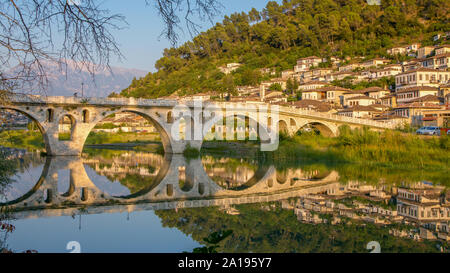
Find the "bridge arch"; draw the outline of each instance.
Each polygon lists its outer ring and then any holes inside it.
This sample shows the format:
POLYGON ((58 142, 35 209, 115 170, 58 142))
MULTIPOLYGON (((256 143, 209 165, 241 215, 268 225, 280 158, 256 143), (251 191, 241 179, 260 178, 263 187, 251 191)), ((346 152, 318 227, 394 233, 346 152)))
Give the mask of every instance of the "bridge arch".
MULTIPOLYGON (((211 169, 204 164, 208 163, 201 159, 200 166, 196 168, 200 171, 199 178, 203 181, 208 181, 208 184, 213 184, 219 189, 228 191, 233 192, 240 192, 248 190, 263 181, 264 181, 268 174, 272 171, 272 167, 268 165, 259 165, 253 170, 251 170, 251 173, 245 174, 246 180, 240 183, 236 183, 236 181, 232 181, 235 177, 229 178, 231 177, 220 177, 220 173, 219 174, 210 172, 211 169), (217 178, 223 179, 225 181, 218 181, 217 178)), ((223 168, 224 167, 220 166, 218 171, 224 173, 223 168)), ((224 162, 221 162, 221 158, 212 158, 219 160, 219 165, 224 162)), ((237 169, 235 173, 240 173, 237 169)))
POLYGON ((287 182, 288 174, 288 170, 276 170, 276 179, 278 183, 278 184, 282 185, 286 183, 287 182))
POLYGON ((278 125, 279 131, 279 132, 284 133, 289 135, 290 133, 288 124, 285 120, 281 120, 280 118, 279 123, 279 127, 278 125))
POLYGON ((338 136, 338 128, 337 126, 327 122, 317 121, 308 121, 301 123, 301 124, 296 131, 297 134, 298 133, 302 130, 306 130, 304 129, 309 128, 317 132, 324 136, 329 137, 334 137, 338 136))
MULTIPOLYGON (((239 119, 244 122, 244 129, 245 137, 247 132, 249 139, 252 135, 250 129, 254 129, 257 137, 259 137, 260 141, 267 141, 270 137, 270 132, 266 129, 271 128, 271 125, 265 126, 259 122, 254 116, 248 113, 241 114, 231 113, 226 113, 222 118, 222 119, 215 123, 210 125, 203 128, 204 138, 205 138, 207 133, 211 131, 214 133, 218 132, 222 134, 222 139, 227 140, 223 135, 227 133, 226 129, 227 125, 226 120, 230 118, 235 118, 237 122, 234 122, 234 128, 233 128, 235 135, 241 129, 239 125, 239 119), (259 129, 262 128, 262 130, 259 129)), ((269 117, 268 123, 273 120, 269 117)), ((205 141, 205 139, 202 140, 202 146, 205 141)))
POLYGON ((71 141, 73 138, 74 131, 76 127, 76 119, 70 114, 63 114, 58 122, 59 123, 58 127, 59 139, 61 141, 71 141), (65 135, 63 134, 69 133, 70 135, 67 139, 65 135), (65 128, 68 124, 69 128, 65 128), (66 123, 69 122, 69 124, 66 123))
POLYGON ((12 200, 2 203, 0 203, 0 206, 9 206, 13 205, 18 204, 27 200, 36 193, 37 193, 45 182, 49 173, 49 169, 52 158, 51 157, 47 157, 41 175, 35 185, 26 193, 22 196, 14 200, 12 200))
POLYGON ((107 117, 114 114, 123 113, 130 113, 138 115, 142 117, 151 123, 155 128, 158 133, 159 133, 164 150, 166 153, 170 153, 172 150, 172 146, 171 139, 168 132, 168 129, 163 126, 158 119, 156 112, 154 117, 151 115, 154 113, 149 113, 141 111, 134 109, 122 108, 117 110, 108 112, 103 116, 101 116, 92 121, 89 131, 85 138, 90 134, 97 124, 104 120, 107 117))
POLYGON ((297 125, 296 121, 294 120, 296 119, 290 118, 290 126, 295 128, 297 125))
MULTIPOLYGON (((153 182, 143 189, 135 193, 125 196, 116 196, 115 198, 121 199, 124 200, 129 200, 138 198, 144 196, 158 187, 166 177, 171 170, 171 167, 172 159, 171 155, 166 153, 163 158, 163 163, 160 167, 160 169, 156 176, 153 180, 153 182)), ((169 191, 173 193, 173 185, 172 188, 167 188, 168 193, 169 191)))
POLYGON ((51 155, 51 147, 47 132, 45 128, 41 122, 40 122, 39 118, 30 112, 29 112, 18 107, 4 106, 0 105, 0 110, 8 110, 15 111, 24 115, 33 121, 37 126, 39 130, 42 135, 44 143, 46 153, 51 155))

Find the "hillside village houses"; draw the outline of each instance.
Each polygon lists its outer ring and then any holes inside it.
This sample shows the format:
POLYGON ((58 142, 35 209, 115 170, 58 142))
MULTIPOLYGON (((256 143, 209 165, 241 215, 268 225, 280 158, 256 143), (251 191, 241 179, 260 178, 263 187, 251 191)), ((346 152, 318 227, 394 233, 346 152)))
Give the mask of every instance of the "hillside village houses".
POLYGON ((116 133, 120 131, 125 132, 138 132, 153 133, 157 132, 153 124, 143 117, 139 115, 131 113, 127 113, 118 113, 112 116, 107 117, 97 124, 97 125, 93 130, 93 132, 99 132, 116 133))
POLYGON ((234 71, 238 69, 241 65, 242 64, 236 63, 227 63, 229 64, 225 64, 227 65, 223 67, 219 67, 219 69, 222 73, 227 74, 229 74, 234 71))
POLYGON ((420 86, 428 86, 437 88, 441 85, 445 84, 449 81, 450 77, 450 71, 442 70, 438 69, 422 68, 412 70, 404 72, 395 76, 396 89, 397 91, 401 89, 420 86))
POLYGON ((309 56, 311 57, 302 58, 297 61, 297 65, 294 68, 294 72, 298 72, 310 70, 311 67, 316 67, 321 63, 323 62, 323 59, 319 57, 315 56, 309 56))
POLYGON ((403 55, 405 54, 412 53, 413 56, 416 56, 415 52, 417 52, 420 47, 420 43, 415 43, 405 46, 401 46, 392 48, 387 50, 387 53, 390 55, 403 55))
MULTIPOLYGON (((335 57, 325 58, 313 56, 298 59, 296 65, 291 69, 274 74, 275 70, 268 68, 261 70, 266 75, 279 76, 270 80, 263 81, 259 86, 237 86, 238 96, 232 96, 230 101, 248 102, 257 103, 262 102, 286 105, 303 109, 314 110, 352 117, 374 119, 380 121, 400 120, 408 122, 414 126, 432 125, 439 126, 447 126, 450 118, 449 96, 450 76, 450 45, 446 44, 435 46, 422 46, 418 43, 413 43, 409 45, 394 47, 386 51, 388 55, 403 55, 414 56, 400 63, 384 58, 376 58, 364 60, 364 57, 348 58, 344 60, 335 57), (393 78, 395 82, 395 87, 387 86, 370 87, 362 90, 352 90, 333 85, 338 81, 348 80, 354 84, 379 80, 385 78, 393 78), (298 83, 298 89, 294 92, 285 92, 270 90, 276 83, 285 91, 289 81, 298 83), (296 93, 301 94, 301 100, 297 101, 294 97, 296 93)), ((220 69, 225 73, 230 73, 242 65, 237 63, 230 63, 220 69)))
POLYGON ((435 48, 434 46, 426 46, 419 48, 417 52, 417 57, 418 59, 422 59, 426 57, 432 53, 435 48))

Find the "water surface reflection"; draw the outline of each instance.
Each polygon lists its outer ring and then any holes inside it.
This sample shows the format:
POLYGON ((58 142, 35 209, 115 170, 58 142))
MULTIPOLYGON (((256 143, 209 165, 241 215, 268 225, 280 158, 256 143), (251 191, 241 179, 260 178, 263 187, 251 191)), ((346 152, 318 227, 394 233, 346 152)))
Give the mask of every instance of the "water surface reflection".
POLYGON ((360 180, 363 170, 352 172, 353 166, 330 167, 324 164, 302 164, 298 162, 279 167, 262 160, 205 155, 201 158, 187 160, 181 156, 129 151, 92 150, 80 158, 74 157, 43 158, 36 154, 13 154, 9 157, 18 167, 13 177, 15 182, 3 188, 0 201, 11 213, 1 219, 17 226, 16 232, 10 233, 7 243, 9 249, 18 250, 35 249, 41 252, 65 252, 64 243, 78 238, 84 242, 86 252, 170 252, 189 251, 200 245, 208 234, 220 230, 233 230, 234 234, 221 245, 221 251, 232 252, 366 252, 365 245, 371 240, 380 241, 385 252, 414 252, 447 251, 449 242, 450 198, 445 186, 421 181, 411 181, 405 178, 393 181, 395 170, 388 176, 381 172, 374 183, 372 172, 369 181, 360 180), (39 232, 39 239, 31 236, 39 232), (159 231, 149 233, 147 228, 159 231), (147 238, 140 242, 137 238, 147 238))

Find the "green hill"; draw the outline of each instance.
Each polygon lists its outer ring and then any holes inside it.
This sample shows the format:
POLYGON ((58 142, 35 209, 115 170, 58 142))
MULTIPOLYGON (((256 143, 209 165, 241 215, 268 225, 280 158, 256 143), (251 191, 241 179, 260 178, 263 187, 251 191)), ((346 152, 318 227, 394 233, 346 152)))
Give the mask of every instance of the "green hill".
POLYGON ((370 5, 364 0, 284 0, 282 6, 271 0, 261 12, 254 9, 247 13, 237 13, 224 17, 223 22, 200 34, 192 40, 177 48, 166 49, 162 57, 155 65, 157 72, 149 74, 139 80, 134 79, 129 87, 120 94, 127 97, 156 98, 169 95, 177 91, 179 95, 211 91, 225 92, 237 85, 253 85, 272 76, 262 74, 258 68, 276 68, 278 74, 283 70, 292 69, 298 58, 314 55, 325 57, 348 57, 363 56, 367 58, 387 56, 386 49, 393 46, 416 42, 420 42, 424 45, 433 44, 432 35, 450 30, 450 2, 439 0, 382 0, 380 5, 370 5), (231 62, 236 62, 244 64, 230 75, 224 74, 217 68, 231 62))

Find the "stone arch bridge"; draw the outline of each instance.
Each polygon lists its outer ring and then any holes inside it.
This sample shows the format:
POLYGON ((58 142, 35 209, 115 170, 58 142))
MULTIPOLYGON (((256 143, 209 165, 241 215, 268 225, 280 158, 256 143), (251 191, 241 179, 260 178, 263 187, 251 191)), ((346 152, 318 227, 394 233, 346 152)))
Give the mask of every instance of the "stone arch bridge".
MULTIPOLYGON (((346 124, 353 128, 367 126, 376 130, 393 129, 398 125, 394 122, 380 122, 321 113, 313 111, 306 111, 295 108, 259 103, 231 103, 225 102, 215 103, 211 102, 203 103, 196 101, 150 100, 143 99, 54 97, 48 97, 16 94, 10 97, 5 105, 0 105, 0 109, 14 110, 24 114, 36 122, 43 135, 47 154, 55 156, 77 156, 81 155, 86 139, 93 128, 101 121, 109 115, 120 112, 131 112, 142 116, 151 122, 160 133, 165 152, 176 154, 182 153, 188 145, 195 148, 200 149, 206 134, 215 130, 218 123, 224 121, 218 116, 227 117, 231 115, 245 117, 250 122, 245 122, 243 130, 249 132, 251 127, 258 131, 262 145, 268 145, 267 150, 275 150, 278 146, 278 131, 282 130, 289 134, 293 134, 305 126, 313 126, 328 136, 338 136, 339 126, 346 124), (69 140, 60 140, 58 136, 60 120, 67 116, 72 124, 69 140), (180 139, 173 134, 175 126, 179 126, 181 118, 186 120, 188 138, 180 139)), ((239 131, 239 127, 234 129, 239 131)))

